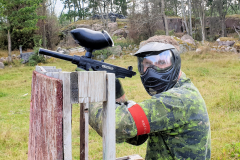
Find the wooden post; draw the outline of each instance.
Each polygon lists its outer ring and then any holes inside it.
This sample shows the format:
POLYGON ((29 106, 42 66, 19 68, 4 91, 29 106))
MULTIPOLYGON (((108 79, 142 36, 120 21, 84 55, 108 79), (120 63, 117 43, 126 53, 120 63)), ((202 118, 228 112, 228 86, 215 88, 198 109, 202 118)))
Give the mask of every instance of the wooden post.
MULTIPOLYGON (((37 71, 33 77, 33 83, 38 86, 32 85, 32 99, 30 119, 29 147, 28 158, 29 160, 40 159, 57 159, 72 160, 72 138, 71 134, 72 106, 73 103, 80 103, 80 160, 88 160, 88 140, 89 128, 88 130, 89 117, 88 113, 89 103, 98 102, 103 102, 103 160, 115 160, 115 134, 115 75, 111 73, 90 71, 88 72, 58 72, 62 70, 55 67, 37 66, 35 71, 37 71), (47 81, 42 84, 42 80, 37 80, 35 75, 38 71, 40 79, 47 79, 47 81), (39 100, 39 96, 43 98, 46 94, 54 96, 50 98, 46 97, 43 102, 39 100), (56 120, 48 124, 52 118, 56 120), (47 85, 53 86, 50 89, 47 85), (47 105, 44 104, 48 101, 47 105), (35 103, 36 100, 39 103, 35 103), (38 125, 39 122, 42 125, 38 125), (48 133, 47 135, 43 133, 48 133)), ((118 158, 118 160, 142 160, 140 156, 135 155, 118 158)))
POLYGON ((67 160, 71 160, 72 158, 72 138, 71 134, 72 130, 71 124, 72 116, 72 109, 70 93, 70 72, 60 72, 59 77, 63 82, 63 139, 64 155, 64 159, 67 160))
POLYGON ((103 104, 103 129, 102 127, 103 133, 103 160, 115 160, 115 145, 116 141, 115 136, 116 136, 115 131, 115 74, 109 74, 111 73, 107 74, 107 102, 106 100, 103 104))

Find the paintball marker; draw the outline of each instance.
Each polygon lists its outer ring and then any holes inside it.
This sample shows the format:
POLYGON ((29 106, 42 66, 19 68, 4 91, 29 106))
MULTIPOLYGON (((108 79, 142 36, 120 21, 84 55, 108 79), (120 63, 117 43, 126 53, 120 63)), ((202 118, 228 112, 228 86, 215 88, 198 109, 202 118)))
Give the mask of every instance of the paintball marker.
POLYGON ((114 46, 114 42, 106 31, 93 31, 89 29, 83 28, 79 28, 71 31, 71 33, 75 41, 80 45, 84 47, 85 47, 86 51, 85 56, 78 56, 76 55, 72 56, 61 54, 57 52, 52 51, 45 49, 39 49, 39 54, 41 54, 65 60, 70 61, 74 64, 75 64, 80 68, 89 71, 89 69, 91 69, 95 71, 106 71, 109 73, 114 73, 116 77, 117 78, 121 78, 130 77, 130 78, 135 75, 136 75, 136 72, 132 71, 132 66, 129 66, 128 69, 127 69, 113 65, 106 63, 102 60, 103 61, 99 61, 91 59, 92 57, 92 52, 95 50, 100 50, 107 47, 111 47, 114 46))

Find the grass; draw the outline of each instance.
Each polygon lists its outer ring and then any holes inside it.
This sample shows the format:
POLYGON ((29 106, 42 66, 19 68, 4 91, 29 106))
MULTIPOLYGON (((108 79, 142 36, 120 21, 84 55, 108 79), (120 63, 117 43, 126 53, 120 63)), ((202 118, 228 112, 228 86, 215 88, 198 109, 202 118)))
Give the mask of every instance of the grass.
MULTIPOLYGON (((189 52, 181 55, 182 59, 182 69, 192 81, 199 90, 205 100, 210 118, 212 139, 212 159, 240 159, 240 120, 239 116, 240 112, 240 78, 240 62, 239 55, 230 53, 224 53, 206 52, 199 54, 193 52, 189 52)), ((7 66, 4 70, 0 70, 0 155, 0 160, 13 159, 20 160, 27 159, 29 126, 29 116, 32 73, 35 67, 25 66, 20 66, 11 68, 7 66)), ((128 98, 137 102, 141 102, 145 99, 150 98, 145 91, 142 85, 139 76, 138 72, 136 77, 121 79, 128 98)), ((89 159, 97 160, 102 158, 102 139, 91 127, 89 130, 89 159)), ((73 156, 74 159, 80 159, 79 150, 79 105, 74 105, 72 122, 73 128, 72 132, 73 156)), ((116 149, 117 157, 120 157, 133 154, 138 154, 145 158, 146 146, 146 142, 138 148, 125 143, 121 144, 117 144, 116 149)), ((136 72, 137 68, 136 58, 127 55, 115 60, 107 59, 105 62, 124 67, 132 65, 136 72)), ((77 67, 69 62, 55 59, 51 59, 47 65, 61 68, 65 71, 73 71, 77 67)))

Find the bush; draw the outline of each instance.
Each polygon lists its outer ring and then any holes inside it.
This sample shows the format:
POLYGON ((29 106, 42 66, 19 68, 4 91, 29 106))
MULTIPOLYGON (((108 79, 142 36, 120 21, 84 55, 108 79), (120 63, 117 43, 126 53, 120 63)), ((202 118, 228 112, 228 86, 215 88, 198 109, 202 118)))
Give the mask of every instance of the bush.
POLYGON ((155 33, 155 35, 166 35, 166 32, 163 30, 157 30, 155 33))
POLYGON ((34 66, 38 64, 39 63, 46 63, 46 60, 44 56, 43 55, 39 55, 38 52, 39 48, 37 47, 35 47, 34 50, 34 54, 29 58, 29 62, 27 63, 31 66, 34 66))
POLYGON ((94 59, 97 59, 97 55, 98 56, 102 55, 103 57, 103 59, 105 59, 113 53, 110 53, 110 51, 106 49, 101 49, 103 50, 97 50, 92 53, 94 55, 94 59))

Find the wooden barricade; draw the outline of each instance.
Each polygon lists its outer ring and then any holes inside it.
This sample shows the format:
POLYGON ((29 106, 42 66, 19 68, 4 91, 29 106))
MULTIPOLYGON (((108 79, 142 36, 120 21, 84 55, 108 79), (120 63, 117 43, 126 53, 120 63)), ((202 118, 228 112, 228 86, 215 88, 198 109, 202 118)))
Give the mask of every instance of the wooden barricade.
MULTIPOLYGON (((115 106, 115 93, 115 75, 111 73, 90 71, 86 72, 63 72, 55 67, 37 66, 35 71, 33 72, 30 117, 29 139, 28 156, 28 160, 72 160, 72 155, 71 118, 72 104, 76 103, 80 103, 80 159, 84 160, 88 159, 88 111, 89 103, 98 102, 103 102, 103 157, 104 160, 115 160, 115 106)), ((135 155, 118 158, 120 160, 141 160, 141 156, 135 155)))

